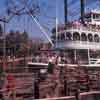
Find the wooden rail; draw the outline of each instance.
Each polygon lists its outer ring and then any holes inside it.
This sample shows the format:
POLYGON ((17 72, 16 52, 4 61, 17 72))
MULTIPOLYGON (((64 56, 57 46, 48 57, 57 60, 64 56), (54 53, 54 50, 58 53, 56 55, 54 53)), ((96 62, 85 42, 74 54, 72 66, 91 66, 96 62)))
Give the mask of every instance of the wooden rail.
MULTIPOLYGON (((91 92, 87 92, 81 93, 79 94, 80 98, 84 97, 85 99, 79 99, 82 100, 88 100, 86 96, 90 96, 99 95, 99 97, 100 99, 100 91, 89 91, 91 92)), ((37 100, 76 100, 75 97, 76 96, 68 96, 66 97, 56 97, 52 98, 40 99, 34 99, 37 100)), ((96 100, 97 99, 93 99, 91 100, 96 100)), ((92 99, 88 99, 90 100, 92 99)), ((99 99, 98 99, 98 100, 99 100, 99 99)))

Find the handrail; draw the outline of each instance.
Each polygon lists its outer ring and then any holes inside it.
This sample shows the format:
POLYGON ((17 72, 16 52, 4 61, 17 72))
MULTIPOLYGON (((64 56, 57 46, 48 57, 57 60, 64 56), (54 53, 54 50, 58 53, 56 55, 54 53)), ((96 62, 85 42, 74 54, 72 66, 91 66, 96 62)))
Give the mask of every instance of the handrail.
POLYGON ((74 96, 68 96, 66 97, 56 97, 52 98, 40 99, 34 99, 37 100, 68 100, 66 99, 70 100, 68 99, 74 99, 76 97, 74 96))
MULTIPOLYGON (((71 100, 69 99, 74 100, 75 100, 75 96, 67 96, 65 97, 57 97, 51 98, 39 99, 34 99, 37 100, 71 100)), ((91 95, 100 94, 100 91, 91 91, 87 92, 79 93, 79 96, 84 96, 91 95)))

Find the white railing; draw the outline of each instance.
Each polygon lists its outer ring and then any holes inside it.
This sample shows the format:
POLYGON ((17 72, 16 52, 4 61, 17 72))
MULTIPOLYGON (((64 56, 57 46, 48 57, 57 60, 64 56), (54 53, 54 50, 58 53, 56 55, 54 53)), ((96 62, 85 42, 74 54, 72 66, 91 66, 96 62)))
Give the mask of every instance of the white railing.
POLYGON ((58 33, 61 33, 62 31, 71 30, 80 30, 93 32, 100 32, 100 28, 99 30, 96 26, 94 27, 90 25, 85 26, 81 25, 77 26, 78 25, 74 26, 76 25, 69 25, 71 26, 66 26, 66 28, 63 28, 58 30, 58 33))
POLYGON ((93 42, 83 41, 62 41, 57 43, 57 48, 62 48, 63 49, 67 48, 74 49, 89 49, 100 50, 100 43, 93 42))

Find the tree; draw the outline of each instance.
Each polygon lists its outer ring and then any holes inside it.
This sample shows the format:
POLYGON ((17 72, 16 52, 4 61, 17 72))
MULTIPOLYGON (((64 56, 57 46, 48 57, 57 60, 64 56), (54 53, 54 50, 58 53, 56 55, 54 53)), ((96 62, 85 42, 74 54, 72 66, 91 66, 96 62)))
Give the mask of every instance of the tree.
MULTIPOLYGON (((20 16, 24 15, 22 16, 28 15, 28 17, 32 17, 29 15, 33 15, 35 17, 33 18, 38 17, 39 12, 40 14, 39 3, 37 3, 37 0, 16 0, 18 1, 14 0, 7 0, 7 4, 6 2, 7 6, 6 5, 7 9, 7 12, 10 17, 11 15, 14 16, 18 16, 22 15, 20 16)), ((27 52, 27 49, 29 49, 28 44, 28 39, 27 41, 28 37, 28 36, 27 32, 24 31, 21 36, 21 33, 19 37, 21 39, 16 39, 17 40, 22 40, 20 41, 15 41, 15 36, 17 35, 14 36, 15 32, 14 34, 12 34, 11 38, 12 37, 10 42, 8 43, 12 43, 11 49, 12 48, 11 52, 14 52, 16 47, 17 51, 20 51, 27 52), (15 42, 17 43, 15 46, 15 42), (11 40, 14 39, 14 41, 11 40)), ((14 32, 10 32, 12 33, 14 32)))
POLYGON ((27 55, 28 53, 28 46, 29 48, 28 44, 29 40, 28 33, 24 31, 20 36, 21 41, 20 39, 21 43, 20 41, 20 51, 23 55, 27 55))
POLYGON ((25 30, 21 35, 21 42, 23 43, 27 43, 29 39, 28 34, 25 30))
POLYGON ((14 51, 16 42, 16 38, 15 33, 12 29, 9 33, 9 34, 6 35, 6 47, 7 51, 10 50, 10 53, 14 55, 14 51))

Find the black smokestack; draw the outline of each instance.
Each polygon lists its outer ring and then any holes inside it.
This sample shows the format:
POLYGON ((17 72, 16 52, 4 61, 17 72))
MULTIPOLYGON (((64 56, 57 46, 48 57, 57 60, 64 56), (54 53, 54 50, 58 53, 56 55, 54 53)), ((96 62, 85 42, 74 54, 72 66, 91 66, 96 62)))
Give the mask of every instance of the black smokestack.
POLYGON ((80 0, 80 4, 81 8, 80 6, 81 10, 80 9, 81 12, 81 21, 84 25, 84 0, 80 0))
POLYGON ((68 21, 68 9, 67 0, 64 0, 64 8, 65 20, 65 25, 68 21))

